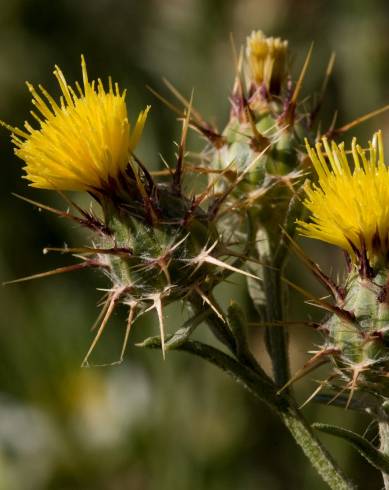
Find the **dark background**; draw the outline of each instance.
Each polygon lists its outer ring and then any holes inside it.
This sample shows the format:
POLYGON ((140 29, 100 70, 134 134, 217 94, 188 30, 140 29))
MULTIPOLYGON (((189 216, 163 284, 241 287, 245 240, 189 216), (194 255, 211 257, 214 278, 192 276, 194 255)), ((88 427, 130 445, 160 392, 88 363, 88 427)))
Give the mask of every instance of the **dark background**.
MULTIPOLYGON (((92 272, 83 272, 1 288, 0 303, 0 490, 21 489, 242 490, 325 489, 277 418, 214 368, 180 353, 169 353, 165 362, 159 352, 140 351, 132 344, 158 331, 154 313, 135 326, 125 361, 120 367, 80 369, 80 364, 92 338, 90 328, 97 314, 96 304, 102 293, 95 290, 107 286, 103 278, 92 272)), ((128 91, 127 102, 131 121, 147 103, 153 106, 138 153, 153 169, 160 165, 159 152, 172 161, 180 128, 175 116, 145 89, 146 83, 166 94, 160 77, 169 78, 186 96, 195 88, 195 105, 207 119, 217 122, 220 128, 227 122, 229 107, 228 98, 233 79, 233 65, 229 38, 231 32, 239 45, 254 28, 288 39, 295 59, 293 73, 296 78, 310 44, 314 40, 314 54, 304 89, 305 95, 320 86, 330 53, 334 50, 338 56, 322 116, 325 125, 338 109, 340 125, 388 102, 389 58, 389 4, 385 1, 338 1, 170 0, 116 1, 102 0, 0 0, 0 119, 21 127, 31 107, 24 80, 42 84, 55 96, 58 92, 52 70, 57 63, 71 82, 80 78, 80 53, 85 54, 91 79, 110 76, 128 91)), ((0 218, 1 222, 0 279, 4 281, 72 263, 70 257, 41 254, 44 246, 87 245, 87 237, 75 226, 26 204, 11 195, 12 191, 55 206, 67 207, 54 193, 29 189, 21 178, 21 162, 14 158, 6 129, 0 135, 1 167, 0 218)), ((322 438, 349 474, 359 482, 361 488, 381 488, 380 478, 358 455, 342 443, 327 437, 322 438)), ((333 422, 363 433, 367 428, 371 441, 376 435, 367 418, 347 411, 310 404, 304 411, 310 420, 333 422)), ((98 361, 117 361, 125 323, 125 309, 116 312, 95 354, 98 361)), ((292 368, 298 369, 321 338, 297 326, 291 332, 292 368)), ((327 245, 303 242, 327 271, 341 269, 341 257, 327 245)), ((289 276, 316 294, 322 292, 299 263, 290 263, 289 276)), ((364 145, 372 131, 389 125, 389 115, 383 115, 353 130, 364 145)), ((235 285, 220 288, 218 295, 227 304, 231 296, 247 303, 244 281, 234 277, 235 285)), ((291 318, 320 317, 312 308, 307 309, 301 297, 291 294, 291 318)), ((165 312, 169 331, 175 330, 182 315, 179 307, 171 307, 165 312)), ((306 378, 295 385, 301 403, 317 385, 306 378)), ((252 332, 256 353, 267 362, 258 332, 252 332)), ((203 145, 193 138, 193 149, 203 145)), ((85 196, 74 196, 88 206, 85 196)), ((314 373, 313 378, 320 379, 325 373, 314 373)))

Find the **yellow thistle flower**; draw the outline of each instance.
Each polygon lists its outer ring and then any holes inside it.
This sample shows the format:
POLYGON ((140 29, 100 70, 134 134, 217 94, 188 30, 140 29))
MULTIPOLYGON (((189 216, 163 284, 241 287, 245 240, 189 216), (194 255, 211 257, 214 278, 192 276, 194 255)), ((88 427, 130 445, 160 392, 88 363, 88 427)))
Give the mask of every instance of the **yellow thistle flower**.
POLYGON ((304 204, 312 212, 312 221, 309 223, 298 221, 299 232, 303 235, 333 244, 347 251, 354 262, 362 257, 367 257, 372 265, 380 258, 386 259, 389 249, 389 168, 385 165, 381 131, 377 132, 369 143, 369 150, 363 150, 353 138, 351 149, 353 168, 350 166, 343 143, 338 145, 334 142, 330 145, 326 138, 313 149, 307 144, 308 153, 318 176, 318 184, 307 183, 305 187, 307 198, 304 204))
POLYGON ((24 125, 24 130, 1 123, 11 131, 16 155, 25 161, 26 178, 32 182, 31 186, 45 189, 91 191, 103 189, 109 182, 123 174, 128 164, 130 154, 138 143, 146 120, 149 107, 141 112, 132 131, 128 119, 125 101, 126 90, 120 93, 118 85, 109 78, 109 87, 107 92, 101 80, 89 82, 85 61, 82 55, 81 60, 83 83, 83 88, 76 82, 75 90, 69 86, 60 68, 56 65, 54 74, 63 93, 58 104, 44 88, 39 86, 41 96, 31 84, 26 83, 33 97, 32 102, 39 113, 30 112, 40 125, 39 129, 35 129, 26 121, 24 125))
POLYGON ((269 92, 272 86, 278 91, 285 76, 286 68, 286 61, 288 46, 288 41, 284 40, 280 38, 266 37, 262 31, 253 31, 247 39, 246 52, 252 79, 259 85, 264 84, 269 92))

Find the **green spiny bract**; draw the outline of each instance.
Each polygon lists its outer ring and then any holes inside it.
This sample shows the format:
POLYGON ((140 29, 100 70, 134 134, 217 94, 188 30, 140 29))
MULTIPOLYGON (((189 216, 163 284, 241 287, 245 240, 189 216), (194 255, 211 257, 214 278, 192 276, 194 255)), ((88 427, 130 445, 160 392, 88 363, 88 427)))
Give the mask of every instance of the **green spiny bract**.
POLYGON ((183 298, 197 284, 211 283, 209 275, 214 267, 207 263, 207 249, 213 248, 213 254, 217 253, 219 237, 214 223, 209 220, 207 214, 201 208, 193 206, 193 202, 171 191, 168 186, 159 184, 155 186, 150 204, 153 211, 144 216, 140 215, 144 205, 132 201, 131 203, 106 201, 103 206, 106 226, 112 232, 104 240, 102 246, 112 250, 117 250, 117 254, 103 255, 100 259, 108 268, 110 277, 115 288, 123 289, 123 297, 128 296, 129 300, 143 303, 156 295, 160 295, 170 301, 183 298))
MULTIPOLYGON (((251 243, 250 256, 281 269, 287 252, 279 253, 279 261, 274 263, 281 242, 280 237, 283 227, 293 237, 295 230, 294 218, 302 212, 301 200, 297 196, 305 177, 311 170, 304 144, 304 138, 314 139, 312 128, 320 103, 309 112, 303 112, 297 102, 302 82, 309 59, 309 54, 298 82, 293 86, 287 70, 288 60, 287 43, 279 39, 267 38, 261 33, 253 33, 248 39, 246 53, 241 55, 237 63, 237 74, 230 99, 231 103, 230 119, 219 139, 206 154, 211 169, 210 180, 214 187, 216 195, 225 196, 220 229, 226 235, 242 241, 248 240, 246 232, 251 226, 251 233, 256 237, 251 243), (251 222, 247 227, 247 216, 251 222)), ((256 285, 252 297, 262 316, 264 303, 269 300, 260 285, 256 285)), ((254 266, 264 280, 263 287, 267 281, 265 269, 254 266)))
POLYGON ((292 247, 321 281, 332 295, 335 303, 331 304, 306 293, 317 304, 333 314, 321 328, 327 337, 325 344, 307 365, 311 370, 317 361, 321 364, 331 358, 335 367, 334 371, 321 387, 326 385, 350 392, 345 404, 349 405, 356 390, 369 394, 370 409, 373 405, 380 411, 382 399, 388 399, 389 337, 389 276, 388 219, 387 215, 389 172, 385 163, 382 136, 379 131, 371 141, 367 150, 362 149, 353 139, 350 161, 343 143, 338 145, 334 142, 330 145, 326 139, 316 145, 316 149, 306 146, 318 177, 317 185, 307 183, 305 205, 311 212, 311 220, 298 222, 299 232, 305 236, 331 243, 344 250, 348 263, 348 274, 344 283, 339 286, 329 279, 309 258, 305 257, 297 245, 292 242, 292 247))
POLYGON ((231 264, 228 258, 241 256, 237 250, 230 250, 217 229, 218 215, 214 210, 218 200, 213 198, 207 210, 199 205, 208 196, 207 191, 199 197, 194 195, 190 198, 186 196, 181 185, 184 171, 179 157, 176 170, 171 172, 170 182, 156 182, 142 164, 133 162, 127 167, 127 174, 118 181, 112 181, 105 190, 92 193, 102 208, 102 220, 76 206, 83 218, 53 210, 58 214, 68 217, 97 232, 91 247, 60 249, 46 249, 67 252, 75 252, 85 260, 78 266, 71 266, 60 271, 89 267, 98 267, 110 279, 111 285, 107 290, 107 298, 102 309, 98 331, 83 362, 85 366, 89 365, 88 360, 108 321, 117 303, 122 303, 129 306, 129 319, 120 361, 122 360, 131 325, 144 312, 155 309, 159 320, 162 349, 165 353, 165 337, 162 307, 172 302, 180 300, 195 305, 194 309, 198 311, 199 303, 204 302, 220 316, 212 298, 212 289, 234 271, 246 274, 238 268, 244 260, 236 257, 231 264))
POLYGON ((384 399, 389 398, 389 272, 387 268, 377 271, 370 270, 368 274, 363 274, 354 265, 346 280, 344 288, 340 289, 341 293, 338 299, 334 314, 325 322, 321 328, 326 337, 326 341, 322 349, 316 354, 316 358, 331 356, 335 369, 331 384, 336 385, 342 389, 350 390, 349 403, 355 390, 363 391, 384 399))

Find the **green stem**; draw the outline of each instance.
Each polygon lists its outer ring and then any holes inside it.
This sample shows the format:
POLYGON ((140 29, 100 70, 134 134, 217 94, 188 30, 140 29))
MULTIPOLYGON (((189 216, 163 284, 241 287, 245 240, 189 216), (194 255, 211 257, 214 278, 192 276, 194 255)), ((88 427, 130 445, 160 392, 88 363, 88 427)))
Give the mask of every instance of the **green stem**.
POLYGON ((288 411, 278 412, 284 423, 313 466, 322 478, 332 490, 349 490, 358 488, 344 475, 342 470, 338 467, 336 462, 313 433, 311 428, 298 410, 290 407, 288 411))
MULTIPOLYGON (((266 342, 272 365, 273 374, 276 385, 280 388, 286 384, 290 377, 288 349, 288 332, 287 327, 279 324, 284 320, 284 305, 285 295, 284 286, 281 280, 289 249, 289 238, 295 235, 296 219, 300 217, 303 210, 300 195, 295 194, 290 200, 283 219, 268 222, 260 228, 257 227, 255 247, 251 248, 253 255, 259 257, 265 264, 262 268, 263 290, 256 288, 249 288, 253 302, 263 320, 269 325, 266 329, 266 342), (287 233, 281 233, 281 229, 287 233)), ((257 218, 252 212, 249 216, 250 228, 256 227, 257 218)))
POLYGON ((286 384, 290 376, 289 368, 288 345, 288 335, 287 328, 280 324, 284 316, 283 300, 284 290, 284 286, 281 279, 287 253, 287 247, 283 242, 273 243, 269 234, 265 229, 262 228, 257 230, 256 239, 256 246, 251 253, 256 257, 260 259, 263 264, 256 267, 255 274, 263 278, 261 285, 251 283, 251 288, 249 283, 249 293, 262 321, 267 324, 266 331, 266 346, 271 360, 273 375, 276 385, 280 388, 286 384))
POLYGON ((190 341, 181 346, 181 350, 197 355, 219 367, 247 389, 256 397, 276 411, 296 441, 319 474, 332 490, 349 490, 357 488, 349 481, 332 457, 313 433, 308 423, 294 405, 293 401, 286 397, 277 395, 274 386, 266 380, 260 378, 252 371, 225 354, 212 347, 196 342, 190 341))
MULTIPOLYGON (((249 350, 240 351, 235 338, 227 323, 222 321, 220 317, 211 309, 204 320, 216 338, 225 345, 234 356, 244 365, 250 368, 263 378, 271 381, 249 350)), ((196 295, 192 295, 190 298, 190 303, 192 311, 196 314, 200 314, 203 310, 202 300, 196 295)), ((217 304, 216 300, 212 300, 217 304)))
POLYGON ((265 312, 266 316, 265 321, 271 325, 266 328, 266 340, 267 346, 272 363, 273 374, 276 385, 280 388, 286 384, 290 376, 288 349, 288 334, 287 327, 278 323, 283 321, 283 284, 281 280, 281 270, 275 270, 269 267, 264 268, 263 277, 265 290, 266 300, 265 312))
MULTIPOLYGON (((388 456, 389 456, 389 426, 388 422, 384 421, 379 423, 380 446, 380 448, 381 452, 388 456)), ((383 479, 385 487, 386 490, 389 490, 389 474, 384 472, 382 472, 383 479)))
MULTIPOLYGON (((313 433, 308 423, 298 411, 292 399, 285 395, 278 395, 274 384, 268 377, 264 378, 256 372, 218 349, 200 342, 188 340, 175 349, 193 354, 209 362, 225 372, 250 392, 255 397, 266 404, 278 414, 289 431, 319 474, 332 490, 355 490, 355 486, 347 478, 327 451, 313 433)), ((151 348, 161 348, 160 338, 152 338, 145 346, 151 348)))

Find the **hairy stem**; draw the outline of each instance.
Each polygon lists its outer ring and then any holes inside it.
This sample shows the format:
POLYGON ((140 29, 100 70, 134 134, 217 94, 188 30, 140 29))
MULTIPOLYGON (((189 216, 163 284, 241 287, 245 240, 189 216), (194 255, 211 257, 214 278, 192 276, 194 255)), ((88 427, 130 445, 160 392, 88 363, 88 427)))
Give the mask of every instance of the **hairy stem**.
POLYGON ((278 412, 284 423, 313 466, 322 478, 332 490, 349 490, 358 488, 344 475, 342 470, 338 467, 336 462, 313 433, 311 428, 300 412, 294 408, 290 407, 287 411, 278 412))
MULTIPOLYGON (((380 447, 381 452, 388 456, 389 456, 389 423, 385 421, 381 421, 383 422, 379 422, 380 447)), ((389 474, 384 472, 382 472, 383 479, 385 487, 385 490, 389 490, 389 474)))
POLYGON ((256 397, 276 411, 296 441, 319 474, 332 490, 349 490, 357 488, 349 481, 328 452, 314 434, 308 423, 294 405, 293 401, 287 397, 277 395, 274 385, 259 377, 251 370, 236 361, 229 356, 209 346, 196 342, 190 341, 183 345, 180 349, 201 357, 219 367, 247 389, 256 397))
MULTIPOLYGON (((302 416, 289 396, 277 394, 277 389, 273 382, 266 376, 265 378, 250 368, 221 351, 209 345, 196 341, 187 340, 175 349, 193 354, 211 363, 226 373, 250 392, 255 397, 266 404, 277 413, 315 469, 332 490, 353 490, 357 488, 346 477, 328 452, 313 433, 308 423, 302 416)), ((145 346, 151 348, 161 348, 160 338, 149 339, 145 346)))

